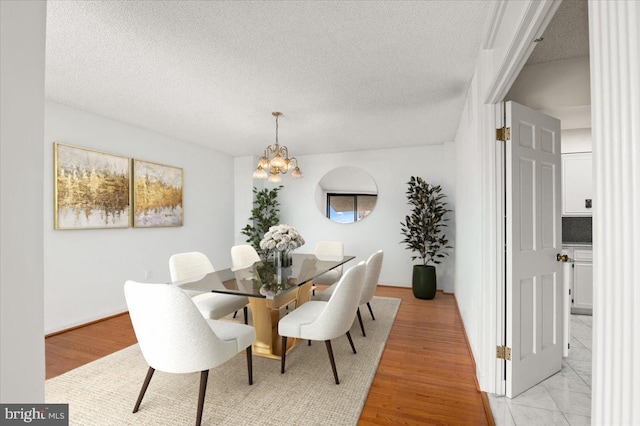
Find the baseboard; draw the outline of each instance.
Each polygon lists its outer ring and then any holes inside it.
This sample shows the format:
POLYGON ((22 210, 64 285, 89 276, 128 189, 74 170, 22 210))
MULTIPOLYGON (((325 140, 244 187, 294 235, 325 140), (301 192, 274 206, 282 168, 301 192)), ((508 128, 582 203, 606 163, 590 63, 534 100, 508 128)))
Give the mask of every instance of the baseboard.
POLYGON ((74 330, 81 328, 101 322, 118 317, 124 315, 128 314, 128 310, 120 313, 115 314, 95 320, 68 328, 47 334, 46 333, 45 338, 47 338, 65 333, 74 330))
POLYGON ((486 392, 481 391, 479 383, 477 377, 477 368, 474 355, 468 338, 464 324, 455 295, 455 293, 445 293, 447 294, 451 294, 453 297, 458 317, 462 325, 463 333, 468 350, 473 366, 474 375, 474 379, 477 391, 480 392, 484 408, 487 421, 490 426, 495 426, 495 422, 492 413, 491 409, 486 392))

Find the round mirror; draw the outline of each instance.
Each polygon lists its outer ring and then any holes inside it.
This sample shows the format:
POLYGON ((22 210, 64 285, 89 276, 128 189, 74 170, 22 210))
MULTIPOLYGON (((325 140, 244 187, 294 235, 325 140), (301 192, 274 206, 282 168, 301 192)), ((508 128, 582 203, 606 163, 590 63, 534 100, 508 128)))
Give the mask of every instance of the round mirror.
POLYGON ((361 220, 373 211, 377 200, 377 187, 373 178, 364 170, 354 167, 347 166, 334 169, 325 174, 318 184, 316 190, 316 203, 321 213, 330 220, 339 223, 351 223, 361 220))

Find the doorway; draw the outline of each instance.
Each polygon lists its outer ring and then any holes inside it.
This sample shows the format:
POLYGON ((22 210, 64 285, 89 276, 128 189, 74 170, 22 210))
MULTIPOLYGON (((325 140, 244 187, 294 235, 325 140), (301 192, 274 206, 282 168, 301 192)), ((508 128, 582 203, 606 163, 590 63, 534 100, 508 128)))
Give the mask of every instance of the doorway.
MULTIPOLYGON (((589 66, 588 10, 586 1, 573 2, 565 1, 560 5, 529 58, 505 97, 505 101, 512 100, 562 120, 563 152, 584 152, 591 151, 590 129, 591 125, 589 66)), ((567 403, 567 398, 556 395, 555 400, 542 384, 521 395, 519 402, 516 397, 493 410, 494 417, 506 411, 515 419, 510 410, 511 406, 525 405, 535 410, 546 410, 538 413, 538 422, 544 415, 557 416, 553 411, 561 412, 563 417, 590 415, 591 388, 590 383, 590 342, 592 317, 572 316, 573 331, 581 336, 573 339, 574 352, 563 363, 563 370, 547 384, 551 390, 555 386, 573 387, 575 395, 571 403, 567 403), (579 374, 568 362, 573 362, 583 375, 579 374)))

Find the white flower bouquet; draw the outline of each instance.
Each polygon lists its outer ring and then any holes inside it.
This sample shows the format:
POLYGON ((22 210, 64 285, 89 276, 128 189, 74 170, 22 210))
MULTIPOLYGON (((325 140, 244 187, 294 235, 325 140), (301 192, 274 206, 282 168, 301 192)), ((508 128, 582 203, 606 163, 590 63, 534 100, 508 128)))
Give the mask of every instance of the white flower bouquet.
POLYGON ((281 224, 270 227, 268 231, 260 242, 260 249, 267 252, 277 251, 282 252, 293 250, 305 244, 305 241, 298 231, 290 225, 281 224))

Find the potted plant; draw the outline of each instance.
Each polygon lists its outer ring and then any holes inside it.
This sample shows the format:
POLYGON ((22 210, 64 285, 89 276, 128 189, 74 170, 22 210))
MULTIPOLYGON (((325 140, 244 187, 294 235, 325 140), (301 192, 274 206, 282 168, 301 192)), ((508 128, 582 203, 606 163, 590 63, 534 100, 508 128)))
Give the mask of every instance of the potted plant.
POLYGON ((420 259, 422 263, 413 266, 412 285, 414 296, 420 299, 434 299, 436 292, 436 270, 434 265, 441 263, 441 259, 448 254, 447 249, 451 248, 443 232, 448 220, 445 216, 449 211, 446 207, 447 203, 442 200, 446 197, 442 192, 441 185, 431 185, 419 177, 412 176, 408 182, 407 199, 412 208, 411 214, 406 216, 405 221, 401 223, 401 232, 405 238, 401 241, 406 244, 408 249, 417 254, 412 255, 412 260, 420 259))
POLYGON ((252 191, 255 194, 254 207, 251 212, 250 223, 245 226, 240 232, 247 237, 247 242, 252 245, 263 260, 267 260, 268 253, 261 249, 260 242, 271 227, 279 224, 279 202, 277 198, 278 193, 284 186, 279 186, 269 190, 266 188, 259 191, 255 186, 252 191))

